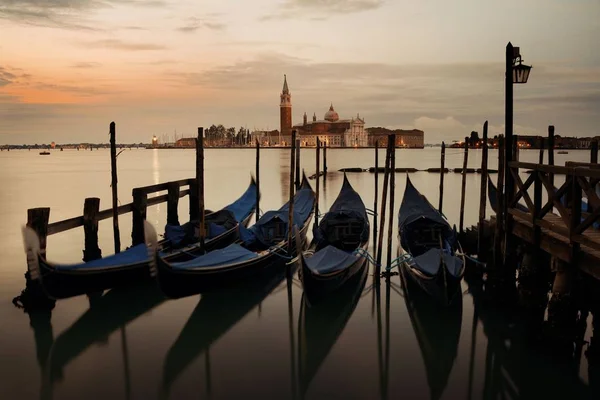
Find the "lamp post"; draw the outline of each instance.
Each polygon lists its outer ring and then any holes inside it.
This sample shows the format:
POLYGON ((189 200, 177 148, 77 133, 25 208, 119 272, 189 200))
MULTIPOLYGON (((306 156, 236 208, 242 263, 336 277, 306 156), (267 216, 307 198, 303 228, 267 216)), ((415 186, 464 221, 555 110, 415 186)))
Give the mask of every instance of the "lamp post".
POLYGON ((510 162, 512 162, 513 132, 513 84, 526 84, 532 67, 522 64, 522 60, 519 47, 515 47, 509 42, 506 47, 505 68, 505 150, 504 158, 505 160, 505 171, 504 175, 505 183, 505 200, 503 203, 503 215, 505 223, 505 255, 510 248, 507 244, 511 233, 512 227, 510 223, 511 219, 508 213, 508 203, 514 198, 515 185, 514 180, 510 171, 510 162))

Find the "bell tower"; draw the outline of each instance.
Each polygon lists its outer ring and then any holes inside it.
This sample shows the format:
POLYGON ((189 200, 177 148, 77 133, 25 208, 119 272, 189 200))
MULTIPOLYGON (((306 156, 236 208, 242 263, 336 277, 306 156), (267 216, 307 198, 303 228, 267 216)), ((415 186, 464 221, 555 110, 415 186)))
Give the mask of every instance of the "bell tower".
POLYGON ((285 74, 284 76, 284 82, 282 92, 280 96, 280 132, 282 136, 291 136, 292 120, 292 112, 291 95, 288 88, 287 79, 285 74))

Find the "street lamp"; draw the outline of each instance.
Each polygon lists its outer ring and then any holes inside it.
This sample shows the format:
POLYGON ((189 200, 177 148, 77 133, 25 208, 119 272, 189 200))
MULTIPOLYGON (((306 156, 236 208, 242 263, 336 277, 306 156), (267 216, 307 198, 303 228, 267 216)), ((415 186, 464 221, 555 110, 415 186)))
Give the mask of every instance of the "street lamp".
MULTIPOLYGON (((513 84, 523 84, 527 82, 532 67, 522 64, 522 59, 519 47, 515 47, 509 42, 506 47, 505 62, 505 152, 504 156, 505 164, 504 178, 505 188, 505 200, 502 205, 503 220, 509 222, 508 209, 508 203, 513 200, 515 189, 514 179, 510 171, 510 164, 513 160, 512 158, 513 136, 513 84)), ((511 226, 504 226, 505 232, 505 246, 510 235, 511 226)), ((509 246, 506 246, 507 251, 509 246)))

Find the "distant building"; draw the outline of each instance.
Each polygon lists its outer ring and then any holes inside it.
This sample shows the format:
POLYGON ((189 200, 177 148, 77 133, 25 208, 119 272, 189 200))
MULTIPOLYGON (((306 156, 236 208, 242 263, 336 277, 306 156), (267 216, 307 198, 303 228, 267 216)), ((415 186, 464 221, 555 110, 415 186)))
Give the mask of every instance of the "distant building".
POLYGON ((156 136, 153 136, 152 141, 152 147, 154 148, 158 147, 158 140, 156 136))
POLYGON ((50 146, 53 150, 56 146, 56 145, 54 141, 52 142, 51 142, 50 146))
POLYGON ((178 139, 175 143, 175 147, 191 148, 195 148, 196 146, 196 138, 192 137, 193 138, 182 138, 178 139))
POLYGON ((379 147, 383 147, 387 146, 387 139, 389 134, 396 133, 396 147, 413 148, 424 148, 424 131, 416 129, 408 130, 399 129, 393 130, 381 127, 375 127, 371 128, 367 128, 368 136, 368 146, 374 146, 377 140, 379 143, 379 147))

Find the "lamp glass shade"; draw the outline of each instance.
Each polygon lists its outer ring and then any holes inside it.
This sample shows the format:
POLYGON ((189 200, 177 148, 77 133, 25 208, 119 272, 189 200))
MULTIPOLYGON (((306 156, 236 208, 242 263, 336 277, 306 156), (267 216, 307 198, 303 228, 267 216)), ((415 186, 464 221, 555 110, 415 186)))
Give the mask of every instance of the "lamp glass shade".
POLYGON ((520 63, 520 64, 517 65, 513 67, 513 83, 518 84, 522 84, 527 83, 530 72, 530 71, 532 67, 520 63))

